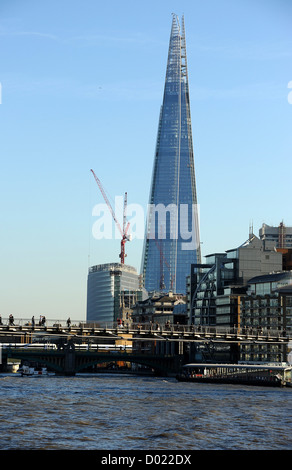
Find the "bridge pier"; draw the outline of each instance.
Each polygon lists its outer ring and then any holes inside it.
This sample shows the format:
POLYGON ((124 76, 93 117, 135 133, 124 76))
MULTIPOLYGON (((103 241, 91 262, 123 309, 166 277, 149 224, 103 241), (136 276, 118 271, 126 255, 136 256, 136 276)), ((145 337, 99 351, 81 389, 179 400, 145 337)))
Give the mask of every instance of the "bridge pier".
POLYGON ((5 357, 2 356, 1 359, 0 368, 0 372, 7 372, 7 356, 5 357))
POLYGON ((63 375, 70 376, 74 376, 75 374, 75 348, 74 343, 69 342, 69 343, 65 345, 64 350, 65 354, 64 361, 64 370, 63 375))

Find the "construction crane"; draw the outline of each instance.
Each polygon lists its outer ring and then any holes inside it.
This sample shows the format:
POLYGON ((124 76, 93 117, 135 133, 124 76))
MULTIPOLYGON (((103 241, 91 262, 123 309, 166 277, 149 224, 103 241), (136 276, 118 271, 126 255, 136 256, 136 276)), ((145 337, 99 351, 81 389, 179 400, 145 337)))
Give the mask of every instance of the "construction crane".
POLYGON ((160 245, 159 245, 157 240, 155 238, 155 242, 158 249, 160 253, 160 286, 159 286, 161 291, 165 289, 164 276, 163 268, 163 264, 164 258, 162 249, 160 245))
POLYGON ((109 201, 102 185, 100 181, 92 169, 89 171, 91 171, 98 185, 104 199, 121 234, 122 239, 121 240, 121 251, 119 255, 122 264, 124 264, 125 257, 127 256, 125 252, 125 243, 131 239, 129 234, 128 236, 128 233, 130 223, 127 224, 127 220, 126 216, 127 210, 127 193, 125 193, 124 201, 123 218, 123 228, 121 228, 121 226, 117 219, 113 209, 109 201))

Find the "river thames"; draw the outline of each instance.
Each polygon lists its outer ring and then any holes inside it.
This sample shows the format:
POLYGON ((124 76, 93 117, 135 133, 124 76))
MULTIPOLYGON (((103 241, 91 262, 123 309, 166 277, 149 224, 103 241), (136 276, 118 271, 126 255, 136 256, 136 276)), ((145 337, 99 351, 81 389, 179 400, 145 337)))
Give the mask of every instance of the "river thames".
POLYGON ((0 374, 0 417, 1 435, 0 450, 153 450, 292 450, 292 433, 291 388, 271 388, 235 385, 182 383, 173 378, 163 378, 116 374, 81 374, 74 377, 51 376, 47 377, 21 377, 16 374, 0 374))

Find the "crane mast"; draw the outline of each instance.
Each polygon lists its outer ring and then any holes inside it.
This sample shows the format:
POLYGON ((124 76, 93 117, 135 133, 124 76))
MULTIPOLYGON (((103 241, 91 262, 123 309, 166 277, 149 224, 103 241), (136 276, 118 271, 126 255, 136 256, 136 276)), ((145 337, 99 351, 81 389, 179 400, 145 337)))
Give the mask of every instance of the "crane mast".
POLYGON ((160 289, 161 291, 165 289, 164 277, 163 266, 164 262, 167 267, 169 271, 170 277, 170 286, 171 290, 173 289, 174 277, 175 276, 171 275, 170 268, 170 266, 165 257, 163 253, 162 245, 161 240, 159 244, 155 238, 155 242, 160 254, 160 289))
POLYGON ((123 228, 121 228, 121 226, 109 201, 102 185, 99 179, 96 175, 92 169, 89 171, 91 171, 101 192, 104 199, 115 222, 118 228, 122 238, 121 239, 121 251, 119 255, 122 264, 124 264, 125 258, 127 256, 125 252, 125 243, 130 240, 130 238, 128 234, 130 223, 127 224, 127 220, 126 216, 127 210, 127 193, 125 193, 124 201, 123 220, 123 228))

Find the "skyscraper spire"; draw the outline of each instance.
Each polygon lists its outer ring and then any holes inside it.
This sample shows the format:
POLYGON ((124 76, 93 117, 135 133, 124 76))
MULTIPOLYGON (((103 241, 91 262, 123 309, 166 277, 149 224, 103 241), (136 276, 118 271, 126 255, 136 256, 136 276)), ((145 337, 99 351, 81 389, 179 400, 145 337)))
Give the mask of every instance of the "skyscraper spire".
POLYGON ((186 288, 186 277, 190 272, 190 264, 200 263, 200 248, 196 191, 193 150, 190 108, 185 35, 184 19, 183 17, 181 27, 177 16, 173 13, 163 100, 160 115, 149 202, 149 207, 142 263, 142 271, 145 287, 148 291, 159 290, 172 290, 178 293, 184 293, 186 288))

